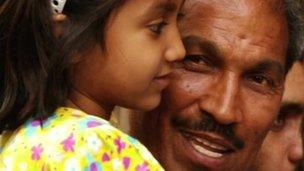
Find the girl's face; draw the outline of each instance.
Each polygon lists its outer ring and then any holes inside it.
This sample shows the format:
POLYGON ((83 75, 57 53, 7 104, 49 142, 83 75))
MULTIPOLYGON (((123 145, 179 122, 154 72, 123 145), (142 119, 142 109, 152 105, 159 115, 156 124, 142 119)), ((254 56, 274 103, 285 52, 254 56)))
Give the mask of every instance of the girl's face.
POLYGON ((177 21, 179 10, 184 0, 128 0, 118 9, 114 11, 105 30, 105 50, 97 43, 95 47, 84 55, 84 59, 76 65, 73 72, 74 76, 73 81, 75 89, 77 93, 81 93, 87 100, 76 100, 79 102, 85 101, 85 104, 76 104, 80 106, 87 105, 96 105, 103 108, 111 107, 116 105, 143 110, 150 110, 156 107, 160 103, 161 92, 169 83, 167 77, 171 70, 170 64, 175 61, 180 60, 184 57, 185 51, 181 41, 177 25, 177 21))

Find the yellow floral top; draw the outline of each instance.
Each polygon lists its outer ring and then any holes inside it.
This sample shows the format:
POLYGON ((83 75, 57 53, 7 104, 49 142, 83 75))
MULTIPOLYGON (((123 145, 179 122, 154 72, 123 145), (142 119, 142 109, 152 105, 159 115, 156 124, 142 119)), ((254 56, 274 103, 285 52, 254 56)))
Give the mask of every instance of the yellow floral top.
POLYGON ((20 171, 24 170, 31 171, 59 171, 63 170, 68 171, 102 171, 106 170, 121 171, 129 170, 132 171, 158 171, 163 169, 146 148, 133 138, 115 128, 109 124, 109 122, 97 117, 89 115, 79 110, 68 108, 59 108, 52 116, 45 120, 31 119, 16 131, 7 135, 5 133, 0 141, 0 171, 20 171))

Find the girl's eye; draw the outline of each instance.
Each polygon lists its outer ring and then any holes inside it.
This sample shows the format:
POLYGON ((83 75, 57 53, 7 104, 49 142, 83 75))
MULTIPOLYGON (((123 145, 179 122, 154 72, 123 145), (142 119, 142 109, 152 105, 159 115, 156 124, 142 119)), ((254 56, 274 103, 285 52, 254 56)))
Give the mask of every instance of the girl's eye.
POLYGON ((163 21, 155 24, 153 24, 149 25, 150 30, 154 33, 157 34, 161 34, 162 31, 165 26, 169 24, 163 21))

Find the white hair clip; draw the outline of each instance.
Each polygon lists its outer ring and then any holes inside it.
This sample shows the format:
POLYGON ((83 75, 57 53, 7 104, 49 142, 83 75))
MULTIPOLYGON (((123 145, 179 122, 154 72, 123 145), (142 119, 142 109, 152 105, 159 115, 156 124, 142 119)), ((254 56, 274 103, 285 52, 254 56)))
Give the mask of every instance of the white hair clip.
POLYGON ((59 14, 63 12, 64 7, 66 3, 66 0, 49 0, 51 1, 51 5, 54 13, 55 13, 59 14))

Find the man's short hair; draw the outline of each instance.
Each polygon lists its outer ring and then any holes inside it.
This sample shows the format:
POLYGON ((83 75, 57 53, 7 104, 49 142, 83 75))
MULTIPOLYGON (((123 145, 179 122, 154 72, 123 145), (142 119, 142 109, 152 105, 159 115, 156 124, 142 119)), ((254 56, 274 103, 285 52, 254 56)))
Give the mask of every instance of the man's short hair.
POLYGON ((288 26, 289 32, 289 41, 287 54, 286 63, 286 67, 287 71, 290 69, 294 61, 294 60, 299 59, 303 60, 304 56, 304 4, 304 0, 284 0, 285 4, 285 8, 288 26))

